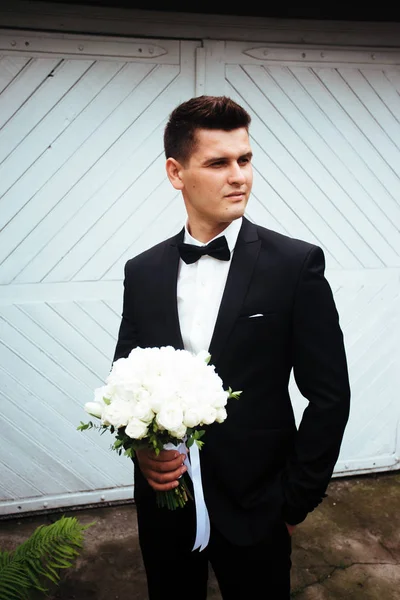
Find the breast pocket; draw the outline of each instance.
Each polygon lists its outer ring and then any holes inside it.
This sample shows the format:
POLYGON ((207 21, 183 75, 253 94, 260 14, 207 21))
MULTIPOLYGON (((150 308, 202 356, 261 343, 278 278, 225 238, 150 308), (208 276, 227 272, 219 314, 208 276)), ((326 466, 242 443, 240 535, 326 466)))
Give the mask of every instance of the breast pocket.
POLYGON ((240 315, 237 320, 234 329, 234 335, 244 342, 251 343, 268 339, 279 331, 279 319, 277 313, 270 313, 252 312, 252 313, 240 315))

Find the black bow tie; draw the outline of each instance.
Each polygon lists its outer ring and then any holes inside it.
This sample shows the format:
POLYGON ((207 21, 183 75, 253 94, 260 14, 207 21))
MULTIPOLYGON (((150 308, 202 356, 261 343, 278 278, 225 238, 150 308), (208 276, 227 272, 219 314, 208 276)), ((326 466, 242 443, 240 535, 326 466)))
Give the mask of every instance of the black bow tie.
POLYGON ((182 243, 178 244, 178 250, 183 261, 188 264, 191 264, 197 261, 202 255, 208 255, 220 260, 226 261, 230 260, 230 251, 225 236, 217 238, 204 246, 199 246, 191 244, 182 243))

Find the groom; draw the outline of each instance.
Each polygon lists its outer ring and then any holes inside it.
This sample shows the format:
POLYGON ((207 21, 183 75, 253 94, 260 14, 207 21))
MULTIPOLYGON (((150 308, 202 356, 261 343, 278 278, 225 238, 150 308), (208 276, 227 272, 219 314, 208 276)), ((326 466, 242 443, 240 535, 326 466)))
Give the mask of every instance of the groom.
POLYGON ((164 133, 167 176, 173 187, 181 192, 188 218, 181 232, 132 259, 125 266, 123 314, 114 359, 127 356, 132 348, 170 345, 196 352, 207 349, 226 389, 242 390, 241 398, 228 400, 226 421, 207 427, 200 456, 203 488, 211 524, 210 544, 202 551, 192 551, 196 527, 193 501, 174 511, 156 507, 155 491, 174 489, 185 469, 184 456, 170 449, 156 456, 151 450, 140 450, 135 458, 135 492, 140 546, 146 571, 150 600, 167 600, 184 596, 199 600, 206 599, 208 564, 213 568, 224 600, 233 600, 259 597, 274 600, 290 600, 291 536, 295 527, 322 501, 336 463, 349 413, 350 391, 343 338, 331 289, 324 275, 324 256, 321 248, 253 224, 244 215, 253 184, 252 151, 249 137, 250 115, 229 97, 200 96, 182 103, 171 114, 164 133), (292 370, 299 390, 309 403, 297 428, 288 388, 292 370))

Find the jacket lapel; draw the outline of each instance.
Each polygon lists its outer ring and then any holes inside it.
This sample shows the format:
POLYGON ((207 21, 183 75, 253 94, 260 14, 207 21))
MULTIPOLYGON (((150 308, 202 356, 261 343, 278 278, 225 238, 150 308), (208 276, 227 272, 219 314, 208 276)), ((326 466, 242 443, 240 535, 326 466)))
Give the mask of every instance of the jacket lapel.
POLYGON ((184 228, 178 234, 166 242, 162 259, 163 279, 162 294, 158 301, 162 303, 165 311, 164 324, 165 339, 170 340, 168 343, 177 349, 184 349, 179 320, 177 304, 177 280, 180 256, 176 245, 183 240, 184 228))
POLYGON ((211 355, 211 363, 215 365, 222 351, 241 308, 251 280, 259 252, 261 243, 258 237, 256 227, 249 221, 245 218, 243 218, 242 226, 239 233, 227 279, 213 334, 209 348, 209 352, 211 355))

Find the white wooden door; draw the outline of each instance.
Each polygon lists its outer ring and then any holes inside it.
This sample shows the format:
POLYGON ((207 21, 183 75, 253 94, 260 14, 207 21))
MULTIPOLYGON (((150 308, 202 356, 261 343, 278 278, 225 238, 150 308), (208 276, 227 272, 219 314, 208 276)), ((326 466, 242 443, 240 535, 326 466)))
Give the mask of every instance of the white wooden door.
MULTIPOLYGON (((327 266, 326 274, 332 286, 340 315, 347 348, 352 392, 351 414, 335 474, 351 474, 400 468, 400 404, 399 399, 400 325, 400 52, 371 52, 294 48, 288 49, 252 43, 226 42, 205 42, 206 64, 206 93, 228 94, 246 107, 252 115, 251 137, 254 154, 255 182, 248 208, 249 218, 277 231, 316 243, 324 249, 327 266)), ((306 404, 292 380, 291 389, 298 421, 306 404)))
POLYGON ((3 32, 0 39, 0 398, 0 514, 4 514, 132 497, 132 462, 109 451, 111 439, 94 432, 76 432, 80 421, 86 419, 82 404, 92 399, 93 389, 102 384, 110 369, 121 314, 123 266, 127 259, 180 228, 183 222, 182 200, 166 180, 162 140, 166 116, 177 104, 195 94, 195 52, 200 43, 171 40, 122 40, 3 32))
MULTIPOLYGON (((108 374, 120 319, 124 261, 179 229, 185 217, 180 196, 173 190, 165 177, 162 132, 169 109, 197 93, 230 94, 251 112, 255 181, 247 217, 266 226, 319 244, 325 251, 328 276, 335 294, 347 345, 353 398, 349 424, 335 474, 339 475, 398 468, 400 448, 399 374, 400 172, 400 85, 399 54, 288 49, 249 43, 228 42, 161 40, 133 40, 2 31, 0 35, 0 431, 0 515, 132 497, 132 466, 109 451, 110 439, 95 432, 77 433, 83 405, 108 374)), ((291 382, 297 420, 306 403, 291 382)))

